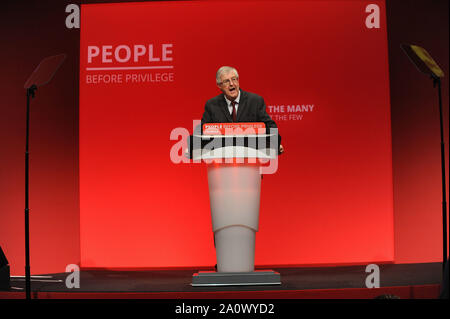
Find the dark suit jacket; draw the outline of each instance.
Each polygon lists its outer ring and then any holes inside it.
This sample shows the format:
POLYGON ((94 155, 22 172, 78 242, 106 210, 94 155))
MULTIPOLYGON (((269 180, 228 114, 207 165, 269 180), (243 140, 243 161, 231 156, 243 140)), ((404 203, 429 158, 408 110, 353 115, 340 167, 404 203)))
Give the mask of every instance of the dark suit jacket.
MULTIPOLYGON (((277 128, 276 124, 266 112, 266 106, 263 98, 260 96, 253 93, 247 92, 240 90, 240 99, 239 101, 236 122, 264 122, 268 133, 270 128, 277 128)), ((223 94, 221 94, 207 101, 205 105, 205 110, 201 122, 201 126, 202 128, 204 123, 222 123, 233 122, 232 118, 223 94)))

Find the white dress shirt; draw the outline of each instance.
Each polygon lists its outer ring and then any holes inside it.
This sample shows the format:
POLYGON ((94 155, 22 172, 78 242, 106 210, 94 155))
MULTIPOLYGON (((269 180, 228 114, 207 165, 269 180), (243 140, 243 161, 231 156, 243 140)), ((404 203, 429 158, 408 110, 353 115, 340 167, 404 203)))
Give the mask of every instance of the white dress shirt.
MULTIPOLYGON (((233 102, 231 101, 224 95, 226 103, 227 103, 230 114, 231 116, 232 114, 233 108, 231 103, 233 102)), ((240 94, 240 90, 237 97, 234 101, 236 102, 235 106, 236 110, 236 115, 237 113, 239 104, 240 94)))

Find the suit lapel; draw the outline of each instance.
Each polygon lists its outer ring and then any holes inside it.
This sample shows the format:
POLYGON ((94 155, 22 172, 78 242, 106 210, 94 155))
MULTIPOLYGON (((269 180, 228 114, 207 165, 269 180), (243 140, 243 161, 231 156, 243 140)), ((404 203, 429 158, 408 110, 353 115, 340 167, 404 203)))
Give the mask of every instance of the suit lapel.
POLYGON ((240 96, 237 113, 236 116, 236 121, 240 121, 239 120, 241 116, 243 112, 244 114, 245 108, 247 97, 247 93, 241 90, 240 95, 240 96))
POLYGON ((233 122, 232 118, 229 111, 227 104, 223 95, 219 102, 221 110, 225 113, 224 114, 229 122, 233 122))

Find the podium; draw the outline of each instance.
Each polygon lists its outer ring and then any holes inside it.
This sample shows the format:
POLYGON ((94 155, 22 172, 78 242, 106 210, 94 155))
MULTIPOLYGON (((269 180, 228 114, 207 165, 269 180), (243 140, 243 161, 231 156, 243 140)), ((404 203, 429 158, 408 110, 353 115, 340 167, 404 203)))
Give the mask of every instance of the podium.
POLYGON ((271 161, 276 161, 278 154, 278 132, 267 133, 264 123, 212 123, 203 125, 203 134, 194 134, 190 139, 190 150, 191 158, 195 161, 201 161, 206 162, 212 223, 217 262, 217 271, 195 273, 192 278, 192 286, 262 285, 281 285, 280 274, 271 270, 254 271, 255 251, 255 240, 259 222, 260 194, 263 167, 271 161))

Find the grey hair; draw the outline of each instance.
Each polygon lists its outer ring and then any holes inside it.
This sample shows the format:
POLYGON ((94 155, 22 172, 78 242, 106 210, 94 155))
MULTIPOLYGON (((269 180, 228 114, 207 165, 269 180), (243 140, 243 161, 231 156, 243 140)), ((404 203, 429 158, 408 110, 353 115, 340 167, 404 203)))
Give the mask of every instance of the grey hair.
POLYGON ((235 72, 235 73, 238 79, 239 77, 237 70, 235 68, 228 66, 223 66, 219 68, 216 74, 216 82, 218 86, 221 82, 221 78, 222 74, 227 74, 231 72, 235 72))

